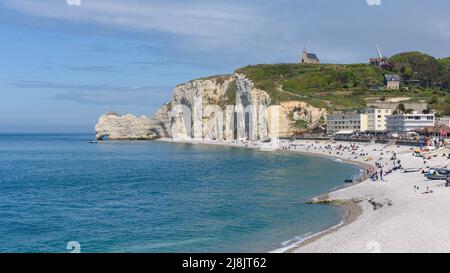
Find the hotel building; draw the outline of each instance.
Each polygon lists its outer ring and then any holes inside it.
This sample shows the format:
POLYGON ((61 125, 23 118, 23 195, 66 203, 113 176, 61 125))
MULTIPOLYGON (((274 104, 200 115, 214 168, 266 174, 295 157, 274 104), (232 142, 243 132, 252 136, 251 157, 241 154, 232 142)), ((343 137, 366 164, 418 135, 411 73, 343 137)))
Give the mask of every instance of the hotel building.
POLYGON ((385 131, 387 130, 386 121, 386 117, 391 115, 393 110, 389 109, 369 108, 367 108, 362 114, 362 120, 365 122, 362 122, 361 131, 364 132, 368 131, 371 132, 378 132, 385 131))
POLYGON ((414 114, 410 114, 392 115, 387 117, 387 130, 391 132, 408 132, 414 130, 432 126, 436 125, 435 124, 435 114, 420 114, 416 113, 414 114))
POLYGON ((386 131, 386 117, 392 114, 392 110, 390 109, 367 108, 362 112, 340 112, 332 114, 327 116, 327 133, 334 134, 340 131, 375 132, 379 132, 386 131))
POLYGON ((334 134, 341 131, 353 132, 354 131, 361 131, 361 113, 355 112, 341 112, 339 113, 335 113, 327 116, 327 124, 326 129, 328 134, 334 134))

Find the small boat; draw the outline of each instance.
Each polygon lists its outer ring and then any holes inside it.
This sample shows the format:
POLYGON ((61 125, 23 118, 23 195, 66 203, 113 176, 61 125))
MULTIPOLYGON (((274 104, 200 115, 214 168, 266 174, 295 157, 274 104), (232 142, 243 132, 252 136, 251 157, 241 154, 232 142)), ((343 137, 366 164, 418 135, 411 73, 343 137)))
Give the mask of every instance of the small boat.
POLYGON ((406 173, 418 172, 421 171, 421 168, 406 168, 408 169, 403 169, 403 172, 406 173))
POLYGON ((99 142, 97 140, 93 140, 89 142, 92 144, 97 144, 99 142))
POLYGON ((347 179, 346 178, 345 183, 350 184, 350 183, 354 183, 354 180, 352 179, 347 179))

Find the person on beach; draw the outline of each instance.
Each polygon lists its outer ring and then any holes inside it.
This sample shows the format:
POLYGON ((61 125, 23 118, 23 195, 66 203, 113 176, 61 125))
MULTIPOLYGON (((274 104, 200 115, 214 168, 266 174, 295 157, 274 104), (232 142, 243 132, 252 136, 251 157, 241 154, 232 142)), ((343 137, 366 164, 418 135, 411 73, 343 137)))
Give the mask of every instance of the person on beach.
POLYGON ((446 182, 445 186, 448 187, 450 187, 450 171, 448 174, 447 172, 446 182))

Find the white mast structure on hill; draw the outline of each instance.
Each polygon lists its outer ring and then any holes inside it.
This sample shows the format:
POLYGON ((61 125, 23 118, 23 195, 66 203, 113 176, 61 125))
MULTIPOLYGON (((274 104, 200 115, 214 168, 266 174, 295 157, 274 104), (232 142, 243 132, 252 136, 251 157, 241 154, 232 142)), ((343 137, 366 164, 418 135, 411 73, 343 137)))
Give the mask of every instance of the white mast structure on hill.
POLYGON ((383 56, 379 47, 378 44, 376 46, 378 54, 379 54, 379 58, 381 59, 385 57, 383 56))
POLYGON ((376 58, 371 58, 370 60, 370 64, 373 66, 382 68, 388 65, 388 61, 386 57, 384 57, 377 43, 376 47, 378 55, 378 57, 376 58))

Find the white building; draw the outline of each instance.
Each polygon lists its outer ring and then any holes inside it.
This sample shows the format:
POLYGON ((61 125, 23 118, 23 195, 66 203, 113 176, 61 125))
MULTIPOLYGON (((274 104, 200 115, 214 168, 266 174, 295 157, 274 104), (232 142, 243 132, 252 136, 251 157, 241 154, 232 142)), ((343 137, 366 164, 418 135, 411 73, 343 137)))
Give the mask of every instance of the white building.
POLYGON ((326 129, 328 134, 334 134, 341 131, 349 132, 360 131, 361 129, 361 114, 357 112, 342 112, 340 113, 335 113, 327 116, 327 124, 326 129))
POLYGON ((392 114, 392 110, 390 109, 368 108, 361 112, 354 111, 352 112, 341 112, 332 114, 327 116, 327 133, 334 134, 340 131, 365 132, 369 131, 370 132, 386 131, 386 117, 392 114))
POLYGON ((369 108, 367 108, 362 115, 361 130, 363 132, 368 131, 372 132, 379 131, 386 131, 387 127, 387 122, 386 120, 387 116, 391 115, 393 110, 389 109, 369 108))
POLYGON ((387 117, 387 130, 391 132, 406 132, 431 126, 435 125, 435 114, 423 114, 413 113, 415 114, 410 114, 392 115, 387 117))

